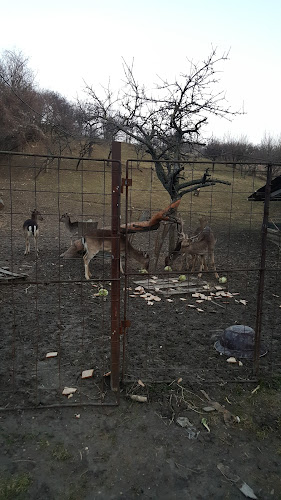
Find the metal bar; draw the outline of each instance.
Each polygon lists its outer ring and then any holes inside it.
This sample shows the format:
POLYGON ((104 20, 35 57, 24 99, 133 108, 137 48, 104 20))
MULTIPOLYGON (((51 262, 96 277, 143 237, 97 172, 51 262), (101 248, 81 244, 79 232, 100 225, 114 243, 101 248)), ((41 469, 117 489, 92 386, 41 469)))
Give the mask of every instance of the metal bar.
POLYGON ((121 180, 121 143, 114 141, 112 144, 112 205, 111 213, 112 217, 112 240, 111 244, 112 250, 112 258, 111 275, 112 279, 111 296, 111 389, 117 393, 119 390, 119 379, 120 357, 120 202, 121 180))
MULTIPOLYGON (((39 284, 43 285, 62 284, 81 284, 79 283, 87 284, 87 281, 79 279, 77 280, 50 280, 26 281, 23 276, 20 281, 19 279, 7 280, 0 282, 0 286, 10 286, 8 285, 19 286, 35 285, 39 284)), ((245 271, 249 272, 253 272, 260 271, 260 267, 256 267, 250 268, 245 267, 243 268, 219 268, 220 273, 234 273, 238 272, 245 273, 245 271)), ((281 271, 281 267, 277 267, 273 270, 271 266, 265 267, 265 271, 273 272, 274 274, 281 271)), ((169 277, 172 278, 178 277, 179 272, 175 271, 169 273, 169 277)), ((139 272, 132 272, 127 274, 130 276, 136 276, 140 277, 139 272)), ((91 278, 91 283, 99 283, 100 279, 91 278)), ((194 274, 190 271, 185 271, 186 276, 194 276, 194 274)), ((213 271, 204 271, 204 275, 208 276, 209 274, 213 274, 213 271)), ((167 272, 159 272, 158 274, 159 276, 163 275, 167 277, 167 272)), ((110 282, 114 279, 110 278, 105 278, 102 280, 106 282, 108 281, 110 282)))
POLYGON ((254 374, 257 375, 259 367, 261 336, 263 305, 264 286, 265 272, 266 254, 267 232, 267 228, 269 216, 269 209, 271 189, 272 169, 272 164, 269 164, 267 171, 267 179, 265 189, 264 213, 263 218, 262 230, 261 251, 261 257, 259 275, 259 280, 257 298, 257 305, 256 322, 255 335, 254 358, 253 364, 254 374))
POLYGON ((128 232, 127 228, 128 222, 128 187, 132 185, 132 182, 129 182, 129 164, 127 160, 126 165, 126 176, 124 181, 125 189, 125 239, 126 237, 125 244, 125 266, 124 270, 125 274, 124 279, 124 295, 123 318, 123 323, 124 327, 122 332, 123 334, 122 342, 123 340, 122 359, 122 372, 121 377, 122 383, 125 376, 126 366, 126 362, 125 358, 126 354, 127 330, 127 321, 128 291, 127 293, 128 285, 128 232))

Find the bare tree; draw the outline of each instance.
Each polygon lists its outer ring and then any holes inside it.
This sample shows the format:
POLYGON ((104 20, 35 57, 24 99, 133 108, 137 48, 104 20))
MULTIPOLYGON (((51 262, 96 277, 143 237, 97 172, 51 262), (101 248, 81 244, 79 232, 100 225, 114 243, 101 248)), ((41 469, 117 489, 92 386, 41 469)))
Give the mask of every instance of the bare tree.
POLYGON ((0 113, 1 117, 0 126, 0 148, 3 150, 22 150, 27 143, 36 141, 42 139, 43 134, 38 123, 36 109, 41 109, 40 98, 36 90, 34 82, 34 76, 28 65, 28 61, 21 52, 5 51, 0 61, 0 113))
POLYGON ((186 181, 183 176, 184 166, 179 162, 188 158, 186 152, 192 147, 202 145, 201 135, 202 127, 207 124, 208 116, 214 115, 229 119, 239 113, 233 112, 226 104, 225 95, 221 92, 215 93, 215 88, 218 81, 216 66, 220 63, 228 59, 228 53, 218 57, 215 49, 200 65, 189 61, 189 71, 181 74, 176 80, 171 83, 166 80, 160 79, 153 89, 149 90, 137 82, 134 76, 133 67, 124 62, 125 84, 115 95, 109 88, 104 88, 102 97, 90 86, 85 87, 89 98, 87 105, 87 110, 92 122, 99 123, 101 128, 109 126, 123 137, 130 137, 133 142, 143 146, 154 162, 158 178, 173 200, 180 198, 186 193, 202 187, 210 186, 222 181, 212 179, 207 175, 192 181, 186 181))

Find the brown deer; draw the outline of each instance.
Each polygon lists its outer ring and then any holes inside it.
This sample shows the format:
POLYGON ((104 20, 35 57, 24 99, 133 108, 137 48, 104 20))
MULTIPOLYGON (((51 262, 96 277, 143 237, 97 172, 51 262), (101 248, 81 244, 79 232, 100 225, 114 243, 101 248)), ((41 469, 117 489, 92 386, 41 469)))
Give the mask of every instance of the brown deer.
POLYGON ((208 259, 217 279, 220 278, 216 270, 214 258, 214 250, 216 242, 213 232, 209 226, 206 226, 200 234, 196 237, 186 238, 182 240, 181 246, 181 250, 185 253, 186 257, 191 256, 192 258, 192 267, 191 271, 194 272, 197 259, 199 256, 200 264, 198 277, 201 277, 203 269, 207 272, 208 268, 206 262, 206 258, 208 259))
MULTIPOLYGON (((89 268, 89 264, 93 257, 101 251, 106 251, 111 252, 112 244, 112 237, 111 230, 107 229, 97 229, 94 234, 83 237, 79 240, 74 241, 73 245, 65 252, 61 256, 65 258, 69 258, 76 257, 80 253, 84 253, 85 278, 89 280, 91 275, 89 268)), ((135 248, 127 240, 127 248, 129 257, 132 257, 139 262, 140 262, 144 269, 148 271, 149 263, 149 255, 135 248)), ((126 237, 122 233, 120 236, 120 253, 125 253, 126 249, 126 237)), ((120 259, 120 269, 123 274, 123 268, 120 259)))
POLYGON ((35 249, 37 254, 39 253, 38 244, 39 231, 38 220, 38 219, 42 222, 43 218, 38 210, 33 210, 31 214, 31 218, 26 220, 23 225, 23 229, 25 238, 25 250, 24 255, 26 255, 30 253, 30 238, 32 234, 34 238, 35 249))
POLYGON ((61 216, 59 220, 65 224, 65 226, 71 234, 71 245, 73 242, 73 235, 79 236, 83 235, 87 235, 90 234, 97 229, 98 223, 99 222, 94 222, 91 220, 78 222, 78 221, 71 222, 69 213, 66 213, 61 216), (80 235, 79 233, 80 230, 80 235))
POLYGON ((71 222, 70 217, 70 216, 67 212, 60 217, 60 222, 62 222, 66 225, 65 226, 71 234, 71 245, 72 243, 72 235, 74 234, 78 235, 78 221, 71 222))
POLYGON ((185 259, 184 265, 189 269, 188 258, 191 257, 192 263, 191 271, 194 272, 197 260, 199 259, 200 263, 198 278, 202 276, 202 270, 208 271, 206 260, 206 256, 210 261, 210 263, 218 280, 219 276, 216 270, 214 259, 214 250, 216 242, 213 232, 208 225, 207 217, 200 217, 200 226, 196 228, 193 234, 189 237, 183 233, 183 223, 181 220, 181 231, 179 234, 179 239, 175 249, 165 260, 165 265, 171 265, 181 254, 185 259))

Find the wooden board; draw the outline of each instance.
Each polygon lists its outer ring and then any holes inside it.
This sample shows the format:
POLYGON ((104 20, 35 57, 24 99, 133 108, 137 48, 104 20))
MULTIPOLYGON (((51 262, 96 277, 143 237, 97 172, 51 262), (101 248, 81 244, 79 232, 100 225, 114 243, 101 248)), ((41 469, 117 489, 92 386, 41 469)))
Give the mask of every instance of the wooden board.
POLYGON ((168 297, 172 295, 186 294, 193 293, 206 293, 212 291, 216 291, 215 287, 209 286, 209 288, 207 289, 203 287, 209 284, 205 281, 198 282, 198 278, 192 277, 182 283, 174 278, 166 279, 162 279, 158 278, 157 280, 149 279, 140 280, 134 281, 135 284, 141 286, 149 291, 153 290, 153 292, 162 294, 164 297, 168 297))
POLYGON ((275 244, 280 248, 281 246, 281 231, 280 231, 276 229, 267 228, 268 238, 275 244))
POLYGON ((0 280, 4 280, 5 281, 13 279, 25 279, 29 276, 28 275, 23 273, 21 274, 11 272, 4 268, 0 268, 0 280))

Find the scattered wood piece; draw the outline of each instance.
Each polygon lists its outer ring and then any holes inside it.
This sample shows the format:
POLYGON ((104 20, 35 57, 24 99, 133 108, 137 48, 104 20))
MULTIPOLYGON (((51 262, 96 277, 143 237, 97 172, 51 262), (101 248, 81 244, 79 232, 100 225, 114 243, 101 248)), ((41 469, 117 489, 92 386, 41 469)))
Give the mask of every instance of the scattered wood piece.
POLYGON ((235 357, 229 357, 226 361, 229 363, 234 363, 232 364, 237 363, 237 361, 235 357))
POLYGON ((0 268, 0 279, 4 281, 7 281, 13 279, 25 279, 29 276, 27 274, 23 273, 20 274, 16 273, 10 271, 5 268, 0 268))
POLYGON ((142 381, 142 380, 139 379, 138 382, 139 385, 143 387, 145 387, 145 385, 142 381))
POLYGON ((57 356, 58 354, 58 352, 50 352, 46 354, 46 358, 52 358, 57 356))
POLYGON ((240 303, 246 306, 248 301, 242 299, 241 298, 240 303))
POLYGON ((94 369, 90 369, 82 371, 81 379, 82 377, 82 379, 87 378, 89 378, 93 376, 94 369))
POLYGON ((77 390, 77 388, 65 387, 62 392, 63 395, 67 395, 68 396, 76 392, 77 390))
POLYGON ((157 296, 153 295, 151 295, 150 300, 155 300, 153 301, 157 302, 161 301, 161 298, 157 296))
POLYGON ((210 406, 214 407, 217 411, 223 414, 224 421, 226 426, 228 426, 233 423, 237 423, 241 422, 239 417, 234 415, 230 412, 223 406, 219 403, 215 401, 212 401, 208 394, 203 390, 201 390, 202 394, 203 394, 210 404, 210 406))
POLYGON ((251 393, 252 395, 256 393, 260 388, 260 386, 259 384, 256 388, 251 391, 251 393))
POLYGON ((130 398, 134 401, 141 402, 143 403, 148 401, 148 400, 147 396, 133 395, 135 394, 131 395, 130 394, 130 398))
POLYGON ((211 406, 206 406, 208 407, 204 407, 203 409, 205 412, 209 412, 216 411, 216 409, 215 408, 211 406))
POLYGON ((218 470, 222 473, 225 478, 234 483, 239 490, 248 498, 250 498, 254 500, 258 500, 258 498, 255 494, 253 490, 243 481, 241 479, 238 475, 234 474, 233 473, 229 467, 224 465, 220 462, 217 466, 218 470))

